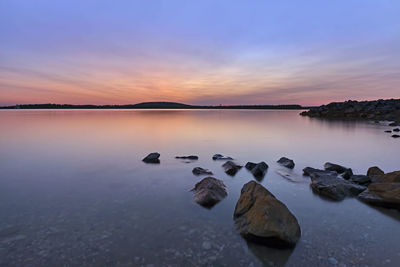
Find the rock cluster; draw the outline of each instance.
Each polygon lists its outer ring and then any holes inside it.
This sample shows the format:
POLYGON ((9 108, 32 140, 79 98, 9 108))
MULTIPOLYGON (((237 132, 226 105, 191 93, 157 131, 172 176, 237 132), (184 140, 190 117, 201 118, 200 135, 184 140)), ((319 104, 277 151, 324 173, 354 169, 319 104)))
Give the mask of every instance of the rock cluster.
POLYGON ((385 100, 379 99, 381 100, 369 101, 351 101, 351 100, 344 102, 333 102, 329 104, 311 108, 307 111, 302 112, 301 115, 306 116, 314 117, 331 118, 342 118, 361 119, 380 120, 395 121, 391 126, 396 126, 400 124, 400 99, 393 99, 385 100))

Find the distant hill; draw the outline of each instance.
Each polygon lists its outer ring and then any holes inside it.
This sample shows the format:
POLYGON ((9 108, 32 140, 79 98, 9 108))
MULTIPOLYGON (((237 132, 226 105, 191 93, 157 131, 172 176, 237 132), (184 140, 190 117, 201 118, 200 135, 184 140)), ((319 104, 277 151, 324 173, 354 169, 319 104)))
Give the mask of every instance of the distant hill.
POLYGON ((189 105, 181 103, 171 102, 143 102, 143 103, 123 105, 82 105, 60 104, 25 104, 12 106, 8 106, 0 107, 0 109, 306 109, 299 105, 227 105, 211 106, 189 105))

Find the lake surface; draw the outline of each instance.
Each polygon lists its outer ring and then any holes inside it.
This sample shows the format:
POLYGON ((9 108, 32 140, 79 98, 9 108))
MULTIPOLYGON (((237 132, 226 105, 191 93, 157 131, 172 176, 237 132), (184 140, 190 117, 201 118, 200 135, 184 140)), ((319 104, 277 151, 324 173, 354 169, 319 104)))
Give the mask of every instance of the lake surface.
POLYGON ((400 141, 383 132, 389 127, 371 122, 327 121, 299 116, 299 111, 242 110, 2 110, 0 117, 0 266, 263 266, 328 266, 400 266, 400 217, 398 211, 373 208, 353 198, 338 202, 324 200, 310 190, 309 177, 302 177, 302 169, 307 166, 319 168, 327 161, 342 164, 353 169, 354 173, 365 174, 368 168, 377 165, 386 172, 400 170, 400 141), (243 185, 254 178, 244 167, 233 177, 226 175, 221 166, 223 162, 210 159, 215 152, 230 156, 238 163, 266 161, 270 168, 261 183, 289 208, 298 219, 303 235, 293 250, 278 250, 248 243, 236 232, 233 220, 233 211, 243 185), (210 211, 193 202, 192 187, 203 178, 194 176, 191 171, 196 165, 209 169, 227 185, 228 196, 210 211), (282 155, 291 158, 297 163, 292 172, 303 180, 294 184, 275 173, 284 168, 275 163, 282 155), (140 160, 149 153, 156 151, 161 153, 161 165, 145 164, 140 160), (198 155, 200 160, 189 163, 173 158, 178 155, 198 155))

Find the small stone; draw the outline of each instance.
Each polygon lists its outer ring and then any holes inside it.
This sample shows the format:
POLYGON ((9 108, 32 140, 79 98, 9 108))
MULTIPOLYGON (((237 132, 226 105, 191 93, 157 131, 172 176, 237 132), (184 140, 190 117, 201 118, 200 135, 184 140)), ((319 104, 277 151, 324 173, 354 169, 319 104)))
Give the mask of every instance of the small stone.
POLYGON ((211 243, 207 241, 204 241, 202 244, 202 248, 206 250, 212 249, 211 248, 211 243))
POLYGON ((328 261, 331 265, 337 265, 338 263, 338 262, 335 258, 331 257, 330 258, 329 256, 328 261))

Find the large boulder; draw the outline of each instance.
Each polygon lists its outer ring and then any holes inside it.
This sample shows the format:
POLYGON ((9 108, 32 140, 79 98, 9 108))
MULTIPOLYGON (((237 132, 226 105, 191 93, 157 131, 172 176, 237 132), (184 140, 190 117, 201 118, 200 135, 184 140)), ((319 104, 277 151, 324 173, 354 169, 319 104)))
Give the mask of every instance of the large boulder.
POLYGON ((372 166, 374 167, 370 167, 367 171, 367 176, 372 177, 379 177, 385 174, 384 173, 379 167, 376 166, 372 166))
POLYGON ((293 247, 299 239, 301 234, 300 227, 296 218, 283 203, 276 199, 274 195, 258 183, 251 181, 243 186, 240 197, 235 207, 234 216, 235 225, 242 236, 248 240, 274 247, 293 247))
POLYGON ((369 188, 357 196, 359 199, 369 204, 389 208, 394 208, 400 211, 400 183, 373 183, 369 185, 369 188))
POLYGON ((233 158, 226 156, 224 156, 220 154, 216 154, 214 155, 213 155, 212 159, 215 160, 233 160, 233 158))
POLYGON ((312 181, 311 186, 312 190, 316 193, 336 201, 340 201, 347 197, 356 196, 360 193, 366 189, 366 187, 360 185, 354 184, 346 180, 337 177, 333 175, 326 174, 314 172, 310 176, 312 181))
POLYGON ((247 169, 252 173, 254 177, 258 179, 263 178, 268 168, 268 165, 264 162, 257 163, 249 162, 245 165, 246 169, 247 169))
POLYGON ((226 161, 222 166, 224 169, 225 173, 231 176, 234 176, 242 167, 242 166, 237 164, 232 161, 226 161))
POLYGON ((295 164, 293 160, 285 157, 281 157, 277 162, 285 167, 292 169, 294 168, 295 164))
POLYGON ((196 184, 192 190, 190 190, 194 192, 194 200, 199 204, 205 207, 210 208, 212 207, 220 201, 227 196, 226 187, 222 181, 212 177, 206 177, 196 184))
POLYGON ((195 167, 194 169, 193 167, 192 173, 195 175, 213 175, 212 171, 210 171, 210 170, 199 167, 195 167))
POLYGON ((146 163, 160 163, 159 156, 160 158, 160 154, 158 152, 155 152, 151 153, 145 157, 142 161, 146 163))

